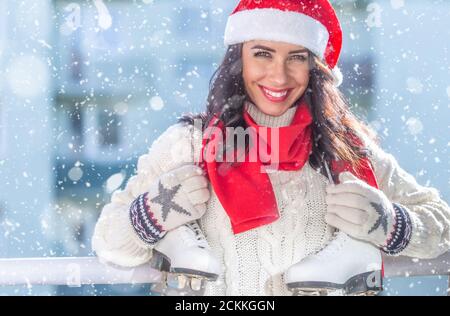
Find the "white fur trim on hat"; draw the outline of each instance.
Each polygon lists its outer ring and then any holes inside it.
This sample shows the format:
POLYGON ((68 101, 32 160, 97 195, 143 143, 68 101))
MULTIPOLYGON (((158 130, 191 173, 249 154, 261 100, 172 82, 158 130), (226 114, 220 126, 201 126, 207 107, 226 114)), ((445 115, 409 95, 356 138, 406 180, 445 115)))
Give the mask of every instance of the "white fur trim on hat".
POLYGON ((331 70, 334 80, 334 85, 337 87, 341 85, 343 81, 343 75, 341 71, 337 65, 331 70))
POLYGON ((302 46, 308 49, 318 56, 323 59, 329 37, 326 27, 316 20, 307 15, 296 12, 284 11, 276 9, 267 8, 263 9, 258 9, 246 10, 234 13, 228 19, 225 31, 224 42, 226 46, 253 40, 265 40, 285 42, 302 46))

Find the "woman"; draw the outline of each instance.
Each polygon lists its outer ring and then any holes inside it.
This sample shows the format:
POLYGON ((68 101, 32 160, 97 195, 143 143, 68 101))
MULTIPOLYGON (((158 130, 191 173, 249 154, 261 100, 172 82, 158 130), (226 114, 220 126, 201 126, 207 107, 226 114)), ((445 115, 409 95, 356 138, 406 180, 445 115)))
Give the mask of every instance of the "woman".
POLYGON ((161 135, 146 154, 139 158, 137 175, 131 178, 123 191, 114 192, 111 203, 106 205, 97 224, 92 246, 101 259, 125 266, 135 266, 149 261, 154 253, 162 254, 171 260, 172 266, 188 266, 186 273, 203 270, 207 278, 218 273, 218 282, 208 284, 206 295, 288 295, 285 273, 303 259, 318 252, 330 242, 335 228, 365 245, 391 254, 433 259, 450 248, 450 210, 435 189, 421 186, 399 166, 394 157, 386 153, 376 144, 374 133, 351 113, 343 96, 336 87, 342 79, 336 66, 341 49, 342 35, 339 22, 329 1, 249 1, 242 0, 229 18, 225 34, 225 44, 229 46, 223 61, 213 77, 206 112, 198 115, 187 115, 161 135), (243 145, 230 142, 245 128, 252 128, 243 145), (215 257, 198 269, 193 268, 200 260, 211 255, 215 257), (270 148, 270 155, 254 144, 256 140, 270 148), (218 131, 223 133, 227 145, 222 148, 218 131), (182 254, 185 262, 176 255, 181 249, 187 250, 182 254), (201 229, 191 222, 199 219, 201 229), (198 119, 203 123, 197 128, 198 119))

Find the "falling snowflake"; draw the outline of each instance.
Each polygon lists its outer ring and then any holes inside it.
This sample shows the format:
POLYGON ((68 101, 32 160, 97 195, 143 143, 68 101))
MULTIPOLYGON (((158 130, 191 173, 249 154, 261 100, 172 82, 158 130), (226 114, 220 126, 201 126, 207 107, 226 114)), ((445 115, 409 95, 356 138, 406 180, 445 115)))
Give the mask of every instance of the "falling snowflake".
POLYGON ((406 125, 408 130, 411 135, 415 135, 420 134, 423 130, 423 124, 419 118, 410 117, 406 122, 406 125))
POLYGON ((155 96, 151 98, 149 102, 151 107, 154 111, 159 111, 163 109, 164 107, 164 103, 163 99, 159 96, 155 96))

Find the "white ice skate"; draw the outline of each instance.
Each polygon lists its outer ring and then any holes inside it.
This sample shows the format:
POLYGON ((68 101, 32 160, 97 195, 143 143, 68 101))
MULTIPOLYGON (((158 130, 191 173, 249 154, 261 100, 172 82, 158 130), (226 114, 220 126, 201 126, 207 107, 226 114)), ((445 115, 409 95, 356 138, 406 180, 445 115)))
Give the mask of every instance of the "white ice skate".
POLYGON ((198 224, 194 221, 168 232, 157 244, 154 248, 151 263, 152 267, 161 271, 164 273, 164 282, 155 286, 151 291, 166 295, 201 295, 205 285, 206 281, 216 281, 220 273, 220 263, 214 256, 198 224))
POLYGON ((342 232, 338 232, 327 246, 317 253, 307 257, 287 270, 284 276, 288 289, 292 291, 295 295, 328 295, 334 292, 340 292, 349 295, 375 295, 382 290, 383 264, 380 250, 368 243, 354 239, 342 232))

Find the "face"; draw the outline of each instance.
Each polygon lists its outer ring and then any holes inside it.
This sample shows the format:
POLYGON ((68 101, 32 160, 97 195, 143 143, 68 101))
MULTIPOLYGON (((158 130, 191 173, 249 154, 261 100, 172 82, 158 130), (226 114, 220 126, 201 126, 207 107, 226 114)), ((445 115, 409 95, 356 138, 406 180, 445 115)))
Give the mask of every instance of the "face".
POLYGON ((244 43, 242 52, 243 76, 246 91, 252 101, 263 113, 274 116, 280 116, 290 108, 304 93, 309 83, 309 71, 308 52, 304 47, 286 43, 270 41, 255 40, 244 43))

